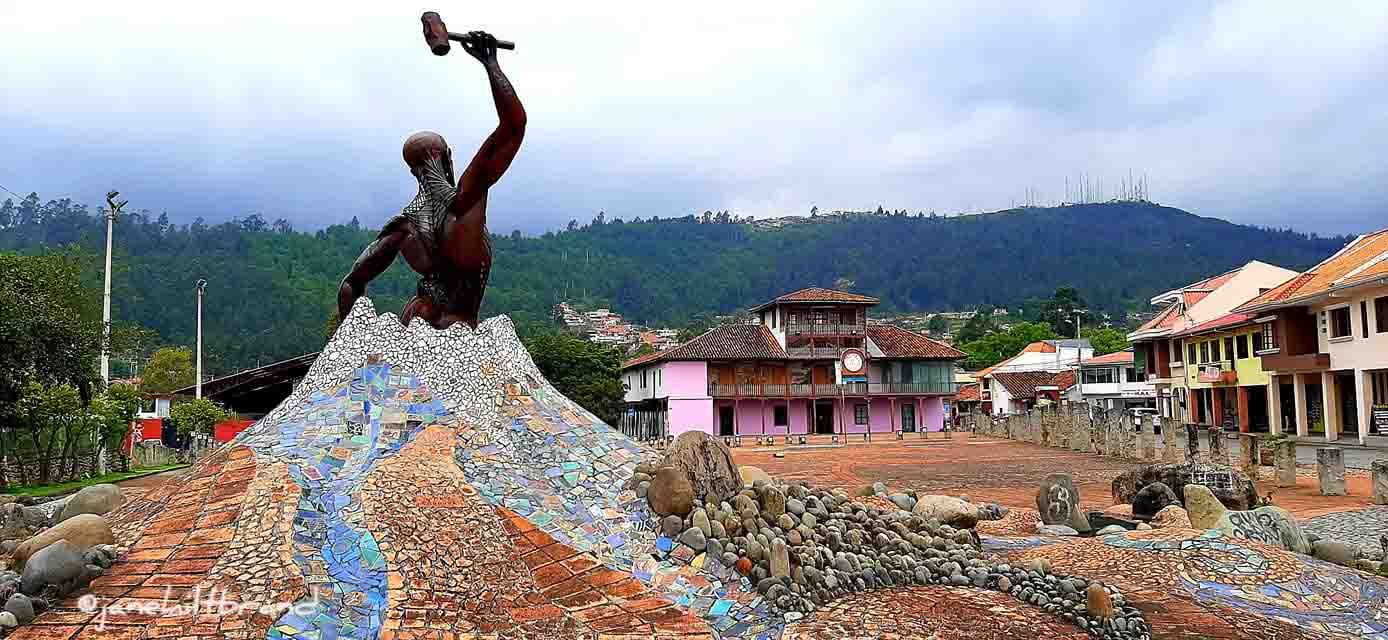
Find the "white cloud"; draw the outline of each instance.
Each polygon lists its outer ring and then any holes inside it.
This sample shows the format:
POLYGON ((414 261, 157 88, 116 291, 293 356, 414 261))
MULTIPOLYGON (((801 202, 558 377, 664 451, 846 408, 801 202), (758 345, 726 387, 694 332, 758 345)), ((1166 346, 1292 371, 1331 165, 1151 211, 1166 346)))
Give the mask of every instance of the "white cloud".
POLYGON ((350 218, 380 222, 414 190, 398 159, 398 143, 414 129, 437 129, 466 157, 495 123, 483 75, 459 50, 443 60, 428 54, 419 35, 418 12, 436 7, 454 31, 481 27, 519 43, 502 61, 532 116, 525 149, 492 200, 494 228, 549 229, 602 208, 624 218, 733 208, 743 215, 801 213, 812 204, 941 210, 1006 207, 1033 187, 1047 199, 1061 198, 1065 176, 1086 172, 1113 184, 1130 169, 1147 172, 1161 201, 1240 222, 1339 232, 1380 225, 1388 191, 1381 151, 1388 139, 1388 117, 1382 109, 1388 49, 1388 3, 1339 3, 1334 10, 1291 2, 1167 3, 1151 8, 1092 3, 700 3, 503 3, 454 5, 251 1, 231 4, 77 2, 61 19, 40 2, 0 3, 0 58, 19 63, 0 66, 0 130, 9 153, 0 155, 0 185, 94 202, 115 183, 140 206, 213 220, 254 211, 312 226, 350 218))

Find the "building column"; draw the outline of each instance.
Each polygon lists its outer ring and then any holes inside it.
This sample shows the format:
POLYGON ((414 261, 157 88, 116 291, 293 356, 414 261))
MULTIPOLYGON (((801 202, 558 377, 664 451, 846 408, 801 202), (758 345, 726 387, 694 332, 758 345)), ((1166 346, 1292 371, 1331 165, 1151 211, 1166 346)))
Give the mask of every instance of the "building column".
POLYGON ((1223 424, 1224 406, 1223 398, 1224 394, 1222 388, 1214 387, 1207 389, 1211 399, 1211 425, 1215 427, 1222 428, 1223 424))
POLYGON ((1236 388, 1238 419, 1238 425, 1240 433, 1249 433, 1251 430, 1251 418, 1249 404, 1249 398, 1248 387, 1240 386, 1236 388))
POLYGON ((1366 444, 1366 439, 1369 432, 1369 424, 1372 416, 1373 394, 1373 386, 1370 372, 1365 370, 1355 370, 1354 375, 1356 395, 1357 423, 1357 432, 1358 440, 1361 445, 1366 444))
POLYGON ((898 431, 895 420, 895 397, 889 397, 889 424, 893 433, 898 431))
POLYGON ((1338 396, 1336 392, 1336 375, 1331 371, 1323 371, 1321 375, 1321 382, 1323 402, 1323 415, 1325 430, 1326 441, 1335 441, 1339 439, 1341 429, 1338 396))
POLYGON ((1295 429, 1297 437, 1304 437, 1308 435, 1309 428, 1307 414, 1307 391, 1304 376, 1301 374, 1293 374, 1294 399, 1295 411, 1295 429))
POLYGON ((1270 431, 1274 436, 1283 433, 1283 417, 1281 413, 1281 409, 1282 403, 1280 393, 1281 386, 1277 375, 1269 375, 1269 381, 1267 391, 1270 431))

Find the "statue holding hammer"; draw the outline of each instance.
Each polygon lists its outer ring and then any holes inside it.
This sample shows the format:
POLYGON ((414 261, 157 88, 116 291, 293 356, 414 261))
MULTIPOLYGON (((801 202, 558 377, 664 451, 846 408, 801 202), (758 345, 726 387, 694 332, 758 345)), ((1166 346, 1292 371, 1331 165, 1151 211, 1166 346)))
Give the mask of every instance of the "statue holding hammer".
POLYGON ((422 16, 426 41, 438 56, 448 53, 450 39, 460 42, 463 49, 481 63, 487 74, 499 122, 455 183, 452 153, 442 136, 430 131, 415 132, 403 144, 403 160, 420 186, 417 195, 400 213, 388 221, 375 240, 360 255, 338 288, 338 319, 344 319, 371 280, 386 270, 399 254, 420 277, 416 294, 406 305, 399 320, 407 325, 417 316, 440 330, 462 321, 475 329, 493 257, 486 227, 487 193, 511 164, 522 143, 527 120, 525 110, 497 61, 497 49, 515 47, 480 30, 464 34, 448 33, 437 13, 429 12, 422 16))

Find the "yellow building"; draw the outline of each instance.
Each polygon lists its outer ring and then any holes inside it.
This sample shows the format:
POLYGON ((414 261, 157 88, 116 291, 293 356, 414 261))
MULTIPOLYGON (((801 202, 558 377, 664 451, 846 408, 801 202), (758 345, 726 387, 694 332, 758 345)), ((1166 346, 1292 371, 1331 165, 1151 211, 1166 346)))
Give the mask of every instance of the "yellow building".
POLYGON ((1257 354, 1264 343, 1264 325, 1255 322, 1251 315, 1231 313, 1183 331, 1172 337, 1180 339, 1185 365, 1185 382, 1190 392, 1192 422, 1207 425, 1221 425, 1225 430, 1245 432, 1269 432, 1271 423, 1268 410, 1267 386, 1269 379, 1257 354))

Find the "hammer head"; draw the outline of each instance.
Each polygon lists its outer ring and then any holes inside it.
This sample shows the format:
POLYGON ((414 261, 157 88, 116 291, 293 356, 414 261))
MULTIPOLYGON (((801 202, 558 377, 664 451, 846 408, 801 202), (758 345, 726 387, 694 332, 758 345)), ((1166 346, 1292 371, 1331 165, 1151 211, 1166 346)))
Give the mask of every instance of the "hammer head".
POLYGON ((422 14, 421 19, 423 26, 423 34, 426 42, 435 55, 444 56, 450 51, 450 45, 448 31, 438 12, 429 11, 422 14))

